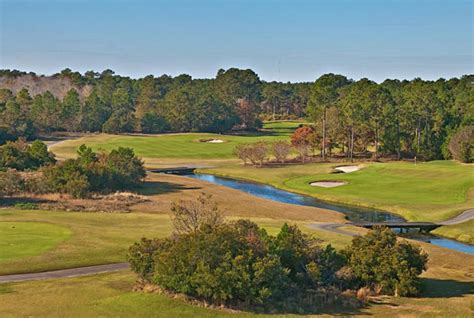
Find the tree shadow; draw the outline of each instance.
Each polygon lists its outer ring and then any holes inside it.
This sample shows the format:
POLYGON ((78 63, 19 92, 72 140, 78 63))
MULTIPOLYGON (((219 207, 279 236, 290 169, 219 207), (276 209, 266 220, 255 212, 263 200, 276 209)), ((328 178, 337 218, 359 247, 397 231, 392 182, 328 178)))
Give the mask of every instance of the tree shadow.
POLYGON ((13 206, 17 204, 23 204, 30 203, 35 204, 48 203, 55 202, 52 200, 42 198, 22 197, 8 197, 6 198, 0 198, 0 207, 9 207, 13 206))
POLYGON ((162 181, 148 181, 137 191, 143 195, 155 195, 179 192, 186 190, 198 190, 202 187, 188 186, 181 184, 162 181))
POLYGON ((432 298, 440 298, 459 297, 470 294, 474 294, 474 282, 465 282, 453 280, 448 280, 429 278, 421 278, 422 292, 421 297, 432 298))

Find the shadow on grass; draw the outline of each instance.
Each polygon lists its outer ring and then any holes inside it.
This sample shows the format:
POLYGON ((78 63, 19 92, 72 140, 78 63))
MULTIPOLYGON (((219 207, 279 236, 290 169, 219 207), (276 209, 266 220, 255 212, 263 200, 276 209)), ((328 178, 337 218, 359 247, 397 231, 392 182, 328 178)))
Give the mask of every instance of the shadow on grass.
POLYGON ((184 191, 185 190, 198 190, 202 187, 192 187, 181 184, 159 181, 147 181, 139 191, 140 194, 145 195, 154 195, 171 193, 184 191))
POLYGON ((422 292, 421 297, 432 298, 440 298, 459 297, 470 294, 474 294, 474 282, 464 282, 453 280, 447 280, 428 278, 422 278, 422 292))
POLYGON ((0 207, 9 207, 14 206, 17 204, 24 204, 31 203, 33 204, 50 203, 55 201, 41 198, 21 197, 10 197, 6 198, 1 198, 0 201, 0 207))

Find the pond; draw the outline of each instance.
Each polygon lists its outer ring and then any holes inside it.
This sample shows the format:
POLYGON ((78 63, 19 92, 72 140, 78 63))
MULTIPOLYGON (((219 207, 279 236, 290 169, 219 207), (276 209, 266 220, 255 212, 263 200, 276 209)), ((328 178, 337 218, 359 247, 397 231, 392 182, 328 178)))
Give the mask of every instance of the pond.
MULTIPOLYGON (((306 195, 302 195, 279 189, 272 186, 227 178, 206 174, 186 174, 185 176, 217 184, 245 192, 252 195, 262 198, 284 203, 322 208, 342 213, 346 215, 347 219, 353 222, 395 222, 406 221, 402 217, 388 212, 371 209, 348 206, 324 202, 312 197, 306 195)), ((421 239, 424 241, 439 246, 470 254, 474 254, 474 246, 447 239, 441 238, 435 236, 431 236, 427 239, 421 239)))

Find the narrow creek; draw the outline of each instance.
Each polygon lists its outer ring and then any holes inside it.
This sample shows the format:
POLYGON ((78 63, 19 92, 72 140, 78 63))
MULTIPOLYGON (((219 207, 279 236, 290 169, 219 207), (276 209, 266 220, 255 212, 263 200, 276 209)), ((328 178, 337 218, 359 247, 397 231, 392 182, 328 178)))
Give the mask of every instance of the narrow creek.
MULTIPOLYGON (((191 173, 184 176, 209 182, 245 192, 254 196, 283 203, 322 208, 342 213, 346 215, 347 219, 353 222, 367 221, 372 222, 393 222, 406 221, 400 216, 386 212, 373 209, 362 208, 324 202, 310 196, 302 195, 279 189, 269 185, 255 183, 227 178, 220 177, 208 174, 197 174, 191 173)), ((474 246, 462 243, 452 240, 430 235, 422 238, 414 237, 414 239, 427 242, 435 245, 462 252, 470 254, 474 254, 474 246)))

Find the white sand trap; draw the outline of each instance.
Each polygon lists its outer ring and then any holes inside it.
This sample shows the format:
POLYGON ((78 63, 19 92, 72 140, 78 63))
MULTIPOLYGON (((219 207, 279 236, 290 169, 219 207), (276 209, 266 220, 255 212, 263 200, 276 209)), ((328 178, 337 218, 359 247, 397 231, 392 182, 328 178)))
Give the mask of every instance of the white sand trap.
POLYGON ((340 186, 347 184, 347 182, 341 181, 316 181, 309 184, 312 186, 314 186, 326 188, 332 188, 340 186))
POLYGON ((214 139, 200 139, 199 142, 210 143, 222 143, 226 141, 220 139, 216 139, 212 138, 214 139))
POLYGON ((360 166, 340 166, 333 168, 337 171, 339 171, 343 173, 349 173, 357 171, 361 169, 360 166))
POLYGON ((220 139, 212 139, 205 142, 209 143, 223 143, 224 141, 220 139))

